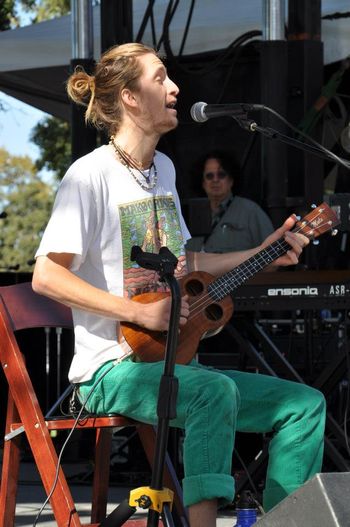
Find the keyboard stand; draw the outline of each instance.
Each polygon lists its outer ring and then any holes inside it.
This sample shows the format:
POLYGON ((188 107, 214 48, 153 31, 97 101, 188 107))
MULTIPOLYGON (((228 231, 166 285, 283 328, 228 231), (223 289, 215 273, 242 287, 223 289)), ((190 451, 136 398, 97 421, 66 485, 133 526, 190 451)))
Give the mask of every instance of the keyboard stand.
MULTIPOLYGON (((302 383, 306 382, 280 351, 261 326, 254 318, 250 320, 243 316, 238 322, 239 330, 231 321, 223 328, 236 342, 241 350, 251 358, 258 369, 267 374, 277 377, 279 376, 265 357, 272 357, 281 369, 284 378, 302 383), (251 339, 245 335, 250 335, 256 338, 262 346, 264 353, 257 349, 251 339)), ((339 471, 350 471, 350 463, 342 455, 328 436, 327 432, 334 437, 342 447, 347 448, 344 432, 332 415, 327 411, 326 422, 325 453, 332 461, 339 471)), ((347 370, 346 352, 342 349, 333 359, 311 385, 320 390, 326 397, 343 377, 347 370)), ((251 462, 247 468, 250 476, 257 475, 266 467, 268 452, 268 444, 265 444, 259 456, 251 462)), ((249 482, 248 475, 240 477, 236 485, 238 494, 249 482)))

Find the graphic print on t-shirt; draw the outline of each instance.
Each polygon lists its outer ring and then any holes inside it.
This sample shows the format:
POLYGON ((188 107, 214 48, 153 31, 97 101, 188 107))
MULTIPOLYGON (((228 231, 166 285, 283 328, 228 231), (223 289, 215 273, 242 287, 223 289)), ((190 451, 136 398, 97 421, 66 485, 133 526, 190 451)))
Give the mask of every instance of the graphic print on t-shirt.
POLYGON ((183 238, 178 215, 173 198, 168 196, 157 196, 120 205, 119 210, 123 251, 124 287, 124 295, 130 298, 136 294, 152 291, 164 290, 164 285, 158 281, 158 274, 154 271, 141 268, 134 262, 130 261, 131 248, 135 245, 140 246, 144 252, 158 253, 161 246, 167 246, 178 259, 178 264, 174 276, 179 277, 186 274, 186 262, 183 238))

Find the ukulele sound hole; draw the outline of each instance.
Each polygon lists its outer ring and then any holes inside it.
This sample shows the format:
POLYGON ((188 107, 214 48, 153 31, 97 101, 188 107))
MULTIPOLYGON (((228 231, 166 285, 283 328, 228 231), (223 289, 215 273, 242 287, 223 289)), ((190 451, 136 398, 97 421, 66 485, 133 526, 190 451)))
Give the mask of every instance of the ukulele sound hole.
POLYGON ((203 292, 204 288, 203 283, 198 280, 191 280, 186 283, 185 287, 186 293, 190 296, 195 296, 199 295, 203 292))
POLYGON ((217 321, 221 319, 223 315, 223 311, 220 305, 216 304, 212 304, 206 308, 205 311, 206 316, 209 320, 213 321, 217 321))

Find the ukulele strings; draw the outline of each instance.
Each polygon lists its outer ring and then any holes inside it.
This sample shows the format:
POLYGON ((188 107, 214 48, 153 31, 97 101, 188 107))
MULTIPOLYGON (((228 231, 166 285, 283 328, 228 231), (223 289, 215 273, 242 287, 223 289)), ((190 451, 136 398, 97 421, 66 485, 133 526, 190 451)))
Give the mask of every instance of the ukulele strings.
MULTIPOLYGON (((190 309, 189 321, 192 316, 195 316, 211 303, 215 300, 215 292, 219 293, 223 292, 225 297, 225 286, 232 283, 234 286, 238 286, 255 274, 256 268, 252 271, 249 266, 249 258, 246 262, 242 262, 238 267, 237 270, 232 277, 222 284, 214 285, 212 290, 213 296, 207 293, 191 304, 190 309)), ((274 260, 283 254, 274 250, 276 254, 275 258, 266 259, 258 253, 252 257, 257 261, 256 267, 261 267, 257 270, 259 271, 274 260)), ((290 245, 282 239, 274 241, 274 246, 278 249, 284 249, 290 245)), ((271 255, 269 251, 267 255, 271 255)), ((212 283, 208 285, 213 285, 213 281, 212 283)), ((275 249, 270 247, 269 249, 275 249)))
MULTIPOLYGON (((211 303, 215 300, 208 292, 190 305, 189 310, 190 311, 188 321, 195 316, 211 303)), ((291 246, 286 242, 284 238, 280 238, 264 249, 261 252, 272 249, 277 254, 272 261, 276 259, 283 254, 285 254, 291 246), (274 250, 277 249, 283 249, 282 254, 274 250)), ((246 264, 250 259, 244 262, 237 267, 238 271, 232 279, 238 281, 237 286, 241 285, 246 280, 256 273, 256 271, 251 272, 246 264), (250 273, 245 275, 247 268, 250 273)), ((261 269, 270 263, 271 259, 268 261, 258 253, 251 258, 258 258, 258 265, 261 265, 261 269), (262 260, 263 265, 260 264, 262 260)), ((292 232, 297 233, 303 230, 306 226, 310 225, 309 221, 303 220, 298 227, 292 232)), ((224 291, 225 283, 216 287, 215 291, 224 291)), ((307 236, 313 237, 312 235, 315 230, 314 228, 310 228, 309 234, 303 233, 307 236)), ((330 222, 326 222, 317 226, 318 230, 330 222)), ((313 221, 318 217, 316 216, 313 221)))

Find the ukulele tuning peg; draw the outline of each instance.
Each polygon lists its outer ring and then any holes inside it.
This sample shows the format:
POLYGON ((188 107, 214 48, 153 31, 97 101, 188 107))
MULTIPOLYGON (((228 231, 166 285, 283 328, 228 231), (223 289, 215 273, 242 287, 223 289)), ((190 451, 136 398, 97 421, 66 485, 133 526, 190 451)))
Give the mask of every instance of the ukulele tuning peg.
POLYGON ((298 221, 302 220, 301 219, 301 216, 300 215, 296 215, 297 222, 298 221))
POLYGON ((320 242, 318 241, 320 240, 315 239, 317 240, 312 240, 312 244, 317 246, 317 244, 318 246, 320 242))
POLYGON ((316 204, 312 204, 311 207, 313 209, 317 208, 317 205, 316 204))
POLYGON ((331 236, 336 236, 338 233, 338 229, 332 229, 331 232, 331 236))

